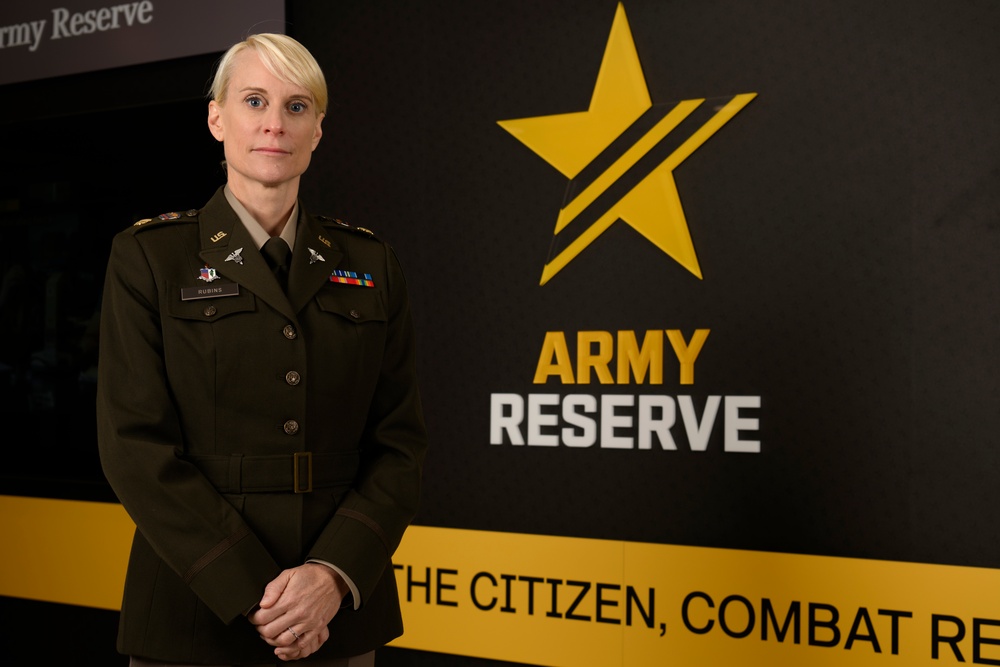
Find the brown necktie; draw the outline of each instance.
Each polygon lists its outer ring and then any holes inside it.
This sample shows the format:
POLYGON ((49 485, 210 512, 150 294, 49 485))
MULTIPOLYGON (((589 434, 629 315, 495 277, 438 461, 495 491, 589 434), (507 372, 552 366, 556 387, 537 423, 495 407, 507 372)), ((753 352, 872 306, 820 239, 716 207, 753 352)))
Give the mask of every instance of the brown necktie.
POLYGON ((288 277, 291 258, 292 253, 287 243, 279 237, 272 237, 262 246, 261 250, 262 254, 267 262, 283 291, 287 292, 288 277))

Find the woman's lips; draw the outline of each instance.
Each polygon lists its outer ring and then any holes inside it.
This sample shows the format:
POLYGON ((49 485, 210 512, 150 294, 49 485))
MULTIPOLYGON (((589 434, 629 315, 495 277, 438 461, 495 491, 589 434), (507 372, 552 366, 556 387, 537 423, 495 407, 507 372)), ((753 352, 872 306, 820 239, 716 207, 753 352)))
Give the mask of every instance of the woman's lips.
POLYGON ((262 154, 275 156, 286 155, 290 154, 289 151, 284 150, 279 148, 269 147, 260 147, 254 149, 254 152, 262 153, 262 154))

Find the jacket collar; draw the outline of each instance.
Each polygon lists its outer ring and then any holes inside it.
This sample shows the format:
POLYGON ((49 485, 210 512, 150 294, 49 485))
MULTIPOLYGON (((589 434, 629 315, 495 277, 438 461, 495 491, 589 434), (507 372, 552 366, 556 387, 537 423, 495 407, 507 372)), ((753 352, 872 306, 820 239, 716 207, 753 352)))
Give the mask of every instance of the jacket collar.
POLYGON ((289 276, 288 298, 295 312, 299 312, 315 295, 318 290, 328 281, 333 270, 339 266, 344 257, 344 253, 333 241, 318 220, 304 211, 300 205, 297 235, 289 276))
POLYGON ((311 300, 343 258, 344 254, 324 232, 322 225, 299 206, 298 228, 289 276, 288 295, 282 291, 249 233, 226 199, 221 187, 200 212, 199 219, 201 249, 200 257, 220 275, 243 286, 286 316, 292 318, 311 300))

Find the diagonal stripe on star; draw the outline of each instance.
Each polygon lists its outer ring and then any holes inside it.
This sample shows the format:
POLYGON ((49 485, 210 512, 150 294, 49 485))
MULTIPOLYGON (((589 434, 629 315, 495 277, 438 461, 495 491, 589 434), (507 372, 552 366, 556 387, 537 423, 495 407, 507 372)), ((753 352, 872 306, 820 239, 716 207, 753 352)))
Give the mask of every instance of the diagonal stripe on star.
MULTIPOLYGON (((552 244, 542 280, 544 284, 612 224, 620 218, 624 219, 620 205, 627 206, 629 197, 648 179, 655 176, 668 179, 672 191, 665 194, 677 197, 670 172, 756 96, 751 93, 720 99, 682 101, 673 106, 656 105, 651 108, 570 183, 566 199, 558 217, 552 244), (603 170, 608 159, 605 153, 613 152, 616 146, 629 146, 603 170), (631 140, 651 124, 650 128, 636 140, 631 140)), ((637 229, 667 253, 673 255, 667 246, 677 244, 659 243, 657 239, 670 229, 665 225, 660 225, 659 235, 653 230, 637 229)), ((693 253, 689 256, 673 257, 700 278, 700 269, 693 253)))

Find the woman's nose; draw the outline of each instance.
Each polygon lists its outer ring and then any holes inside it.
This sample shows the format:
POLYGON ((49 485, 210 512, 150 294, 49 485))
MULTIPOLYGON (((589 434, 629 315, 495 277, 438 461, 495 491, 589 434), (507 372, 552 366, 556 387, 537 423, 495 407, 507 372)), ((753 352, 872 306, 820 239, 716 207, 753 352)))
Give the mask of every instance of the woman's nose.
POLYGON ((271 107, 265 116, 264 131, 273 134, 283 134, 284 130, 283 123, 283 116, 281 108, 271 107))

